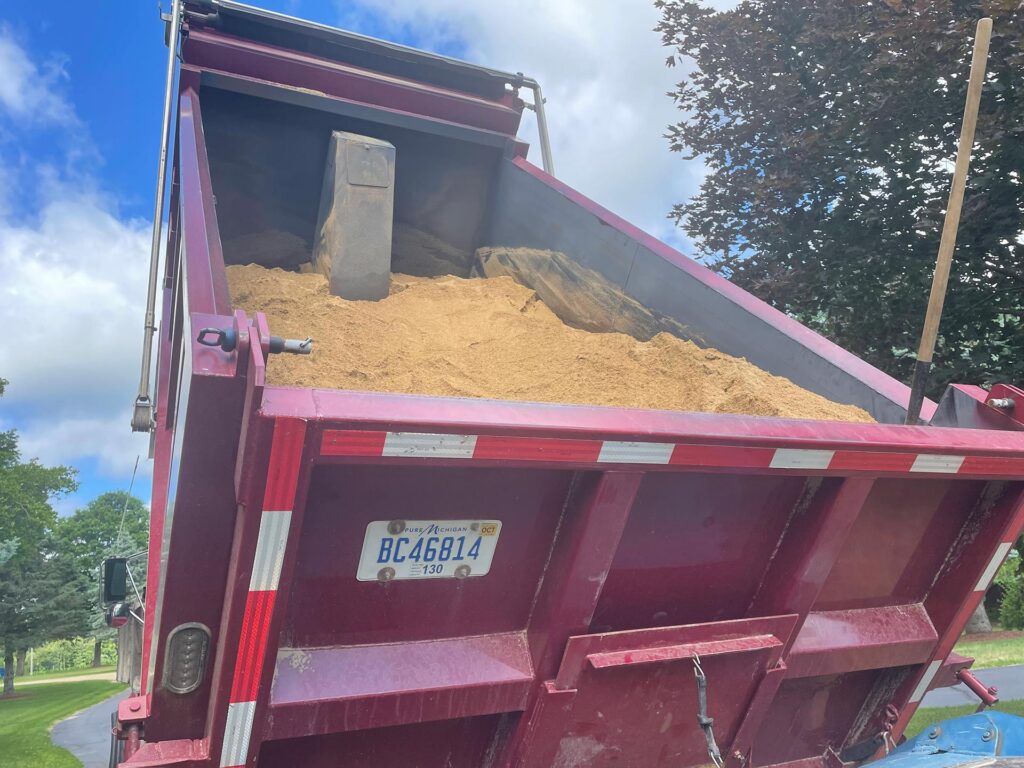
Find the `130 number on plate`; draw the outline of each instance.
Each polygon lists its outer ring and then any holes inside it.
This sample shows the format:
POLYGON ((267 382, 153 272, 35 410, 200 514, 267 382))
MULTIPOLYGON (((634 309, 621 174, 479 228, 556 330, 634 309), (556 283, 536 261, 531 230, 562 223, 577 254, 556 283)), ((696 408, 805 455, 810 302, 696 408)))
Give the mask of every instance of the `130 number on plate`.
POLYGON ((388 581, 406 579, 446 578, 463 578, 486 575, 489 571, 500 533, 501 522, 496 520, 394 520, 370 522, 367 527, 356 578, 361 581, 388 581))

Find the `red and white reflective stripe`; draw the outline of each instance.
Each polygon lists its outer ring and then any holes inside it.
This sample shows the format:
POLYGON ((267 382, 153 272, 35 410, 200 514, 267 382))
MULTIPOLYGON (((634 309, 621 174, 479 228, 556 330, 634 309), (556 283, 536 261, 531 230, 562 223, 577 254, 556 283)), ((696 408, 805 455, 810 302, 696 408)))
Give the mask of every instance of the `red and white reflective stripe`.
POLYGON ((943 473, 956 474, 960 469, 966 457, 954 455, 919 454, 910 469, 911 472, 937 473, 943 473))
POLYGON ((275 424, 267 481, 249 584, 238 643, 220 762, 221 768, 234 768, 246 765, 258 694, 268 643, 270 629, 290 527, 305 432, 305 422, 289 419, 279 419, 275 424))
POLYGON ((909 699, 909 704, 915 704, 919 702, 927 691, 939 670, 942 664, 942 660, 932 660, 929 664, 909 699))
POLYGON ((975 588, 975 592, 982 592, 986 591, 991 583, 1002 563, 1008 554, 1013 542, 1001 542, 997 549, 979 580, 975 588))
POLYGON ((657 464, 664 465, 669 463, 675 449, 675 445, 671 443, 658 443, 607 441, 603 441, 600 450, 597 461, 601 463, 624 463, 657 464))
POLYGON ((834 456, 835 451, 825 450, 795 449, 776 449, 770 464, 770 468, 803 469, 814 469, 823 470, 828 468, 834 456))
POLYGON ((752 468, 785 470, 860 471, 894 473, 958 474, 1024 477, 1024 457, 999 457, 841 449, 831 450, 687 444, 678 443, 535 437, 370 431, 366 430, 325 430, 320 453, 326 456, 377 457, 427 459, 530 461, 752 468))
POLYGON ((404 433, 388 432, 384 441, 380 455, 390 457, 449 458, 454 459, 459 458, 468 459, 473 457, 477 440, 477 436, 468 436, 443 434, 404 433))
POLYGON ((244 766, 246 761, 254 716, 256 701, 229 703, 220 766, 244 766))
MULTIPOLYGON (((1015 536, 1008 541, 1004 541, 999 544, 980 577, 973 591, 975 598, 979 601, 984 599, 984 595, 1001 565, 1007 556, 1015 540, 1015 536)), ((943 659, 934 659, 929 664, 909 699, 909 704, 915 704, 919 703, 928 690, 931 684, 943 663, 943 659)))

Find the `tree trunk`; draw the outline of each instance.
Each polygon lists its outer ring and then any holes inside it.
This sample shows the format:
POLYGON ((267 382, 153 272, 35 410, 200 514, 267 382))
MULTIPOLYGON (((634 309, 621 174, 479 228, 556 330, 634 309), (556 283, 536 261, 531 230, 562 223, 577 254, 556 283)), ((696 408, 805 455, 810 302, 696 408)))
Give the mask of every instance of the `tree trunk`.
POLYGON ((27 649, 21 649, 16 652, 16 676, 20 677, 25 675, 25 662, 27 653, 27 649))
POLYGON ((4 659, 4 673, 3 696, 8 696, 14 693, 15 662, 13 652, 9 650, 5 650, 4 659))
POLYGON ((992 632, 992 626, 984 605, 984 601, 981 601, 968 621, 965 630, 966 634, 979 634, 992 632))
POLYGON ((94 649, 92 667, 96 668, 102 666, 102 641, 99 639, 95 639, 94 644, 94 649))

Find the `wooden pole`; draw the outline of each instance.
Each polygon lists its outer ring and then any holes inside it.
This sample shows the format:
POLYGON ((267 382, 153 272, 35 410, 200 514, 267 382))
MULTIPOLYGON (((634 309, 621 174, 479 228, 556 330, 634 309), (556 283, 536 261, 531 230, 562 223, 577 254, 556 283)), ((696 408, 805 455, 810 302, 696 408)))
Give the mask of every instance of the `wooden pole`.
POLYGON ((905 424, 917 424, 933 358, 956 240, 968 170, 970 162, 992 28, 992 18, 982 18, 977 25, 966 100, 954 171, 926 314, 911 386, 911 393, 905 424))

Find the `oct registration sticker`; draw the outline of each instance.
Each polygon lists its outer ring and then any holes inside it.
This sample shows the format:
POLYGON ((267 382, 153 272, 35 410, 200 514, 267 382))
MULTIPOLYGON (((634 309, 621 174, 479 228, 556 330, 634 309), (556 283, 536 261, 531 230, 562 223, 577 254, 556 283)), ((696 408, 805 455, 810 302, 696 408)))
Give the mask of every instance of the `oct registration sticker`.
POLYGON ((370 522, 367 526, 356 578, 361 581, 387 581, 407 579, 451 578, 464 578, 488 574, 500 534, 501 522, 496 520, 393 520, 370 522))

